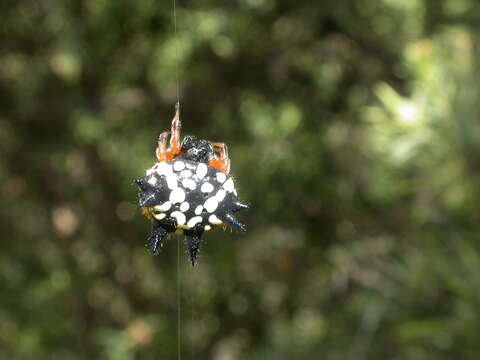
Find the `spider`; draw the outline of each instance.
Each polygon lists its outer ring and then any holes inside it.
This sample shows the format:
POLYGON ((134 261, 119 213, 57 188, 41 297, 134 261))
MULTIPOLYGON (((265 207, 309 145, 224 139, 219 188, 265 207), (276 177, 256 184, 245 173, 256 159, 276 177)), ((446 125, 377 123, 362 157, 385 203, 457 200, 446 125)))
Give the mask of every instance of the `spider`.
POLYGON ((150 169, 146 170, 146 176, 138 178, 135 182, 139 188, 138 202, 143 215, 151 220, 152 226, 152 233, 149 243, 149 248, 152 253, 157 255, 163 245, 163 240, 171 233, 183 233, 186 238, 190 261, 193 267, 196 263, 202 236, 205 231, 211 231, 212 227, 227 226, 233 226, 245 232, 247 228, 235 218, 234 213, 241 210, 249 209, 249 206, 241 202, 238 198, 233 179, 230 175, 230 162, 227 146, 223 143, 217 143, 197 138, 193 136, 186 136, 181 142, 180 137, 181 126, 179 102, 177 103, 175 114, 171 126, 171 131, 166 131, 161 133, 158 140, 158 145, 155 152, 157 161, 150 169))

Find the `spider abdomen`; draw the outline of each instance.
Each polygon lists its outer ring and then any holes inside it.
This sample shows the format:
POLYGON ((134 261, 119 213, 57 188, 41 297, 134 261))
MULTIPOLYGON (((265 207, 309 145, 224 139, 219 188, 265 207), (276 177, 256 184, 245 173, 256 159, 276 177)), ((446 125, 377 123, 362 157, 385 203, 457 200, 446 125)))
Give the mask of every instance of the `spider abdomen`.
POLYGON ((233 178, 215 168, 202 163, 186 160, 176 160, 172 161, 156 163, 147 173, 145 177, 139 178, 136 182, 140 188, 139 202, 144 215, 166 225, 173 226, 177 230, 186 230, 209 231, 213 226, 232 225, 244 230, 244 226, 233 217, 233 213, 247 207, 238 200, 233 178))

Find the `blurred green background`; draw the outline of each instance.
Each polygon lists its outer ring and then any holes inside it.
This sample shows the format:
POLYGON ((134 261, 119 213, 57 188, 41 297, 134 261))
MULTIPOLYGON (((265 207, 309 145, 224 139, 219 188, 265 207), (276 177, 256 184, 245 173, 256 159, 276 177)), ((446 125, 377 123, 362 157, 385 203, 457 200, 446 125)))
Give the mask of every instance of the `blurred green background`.
POLYGON ((172 2, 155 0, 3 0, 0 7, 0 359, 177 359, 177 241, 182 238, 170 238, 159 257, 150 256, 145 247, 151 226, 135 207, 137 189, 131 183, 153 164, 156 136, 170 126, 176 100, 175 52, 177 48, 184 133, 228 143, 240 197, 253 205, 251 211, 238 216, 249 228, 247 235, 220 231, 206 234, 198 266, 192 269, 180 249, 182 358, 223 360, 298 359, 353 360, 480 359, 480 249, 479 244, 480 156, 479 85, 480 5, 476 0, 350 0, 338 1, 279 0, 177 1, 178 34, 173 33, 172 2))

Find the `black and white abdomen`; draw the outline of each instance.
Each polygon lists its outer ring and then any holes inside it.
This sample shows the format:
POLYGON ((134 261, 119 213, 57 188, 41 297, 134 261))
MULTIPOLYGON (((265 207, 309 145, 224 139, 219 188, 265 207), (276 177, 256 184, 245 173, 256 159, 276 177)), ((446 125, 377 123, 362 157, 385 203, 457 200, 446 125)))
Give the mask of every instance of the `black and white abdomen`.
POLYGON ((135 180, 140 189, 139 198, 139 204, 145 216, 149 217, 157 221, 167 229, 188 231, 193 229, 198 232, 208 231, 214 226, 231 225, 245 231, 244 225, 237 221, 233 215, 237 211, 248 208, 238 200, 233 178, 215 168, 202 163, 185 160, 176 160, 169 162, 161 162, 154 165, 145 176, 135 180))

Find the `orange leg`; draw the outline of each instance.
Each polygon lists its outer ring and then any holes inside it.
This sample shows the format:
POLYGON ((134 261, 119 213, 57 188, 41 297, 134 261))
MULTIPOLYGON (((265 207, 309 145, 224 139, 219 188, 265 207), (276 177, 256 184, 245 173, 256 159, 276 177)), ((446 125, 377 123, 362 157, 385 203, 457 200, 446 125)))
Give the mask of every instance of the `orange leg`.
POLYGON ((172 121, 171 132, 167 131, 161 133, 158 140, 158 145, 156 151, 156 155, 158 162, 171 161, 175 156, 179 154, 181 149, 180 136, 181 125, 179 103, 177 103, 175 115, 172 121), (168 141, 168 137, 170 134, 170 147, 167 146, 168 141))
POLYGON ((180 114, 180 106, 179 102, 177 102, 175 115, 172 121, 171 130, 170 146, 170 150, 173 156, 179 154, 181 149, 180 136, 181 127, 180 114))
POLYGON ((214 159, 210 160, 209 166, 211 166, 227 174, 229 174, 230 170, 230 160, 228 156, 228 150, 227 146, 223 143, 212 143, 213 149, 214 147, 214 152, 218 154, 218 155, 213 158, 214 159))
POLYGON ((167 146, 167 140, 170 133, 169 131, 165 131, 160 134, 158 141, 158 145, 156 149, 156 153, 157 161, 159 162, 168 161, 169 154, 167 146))

